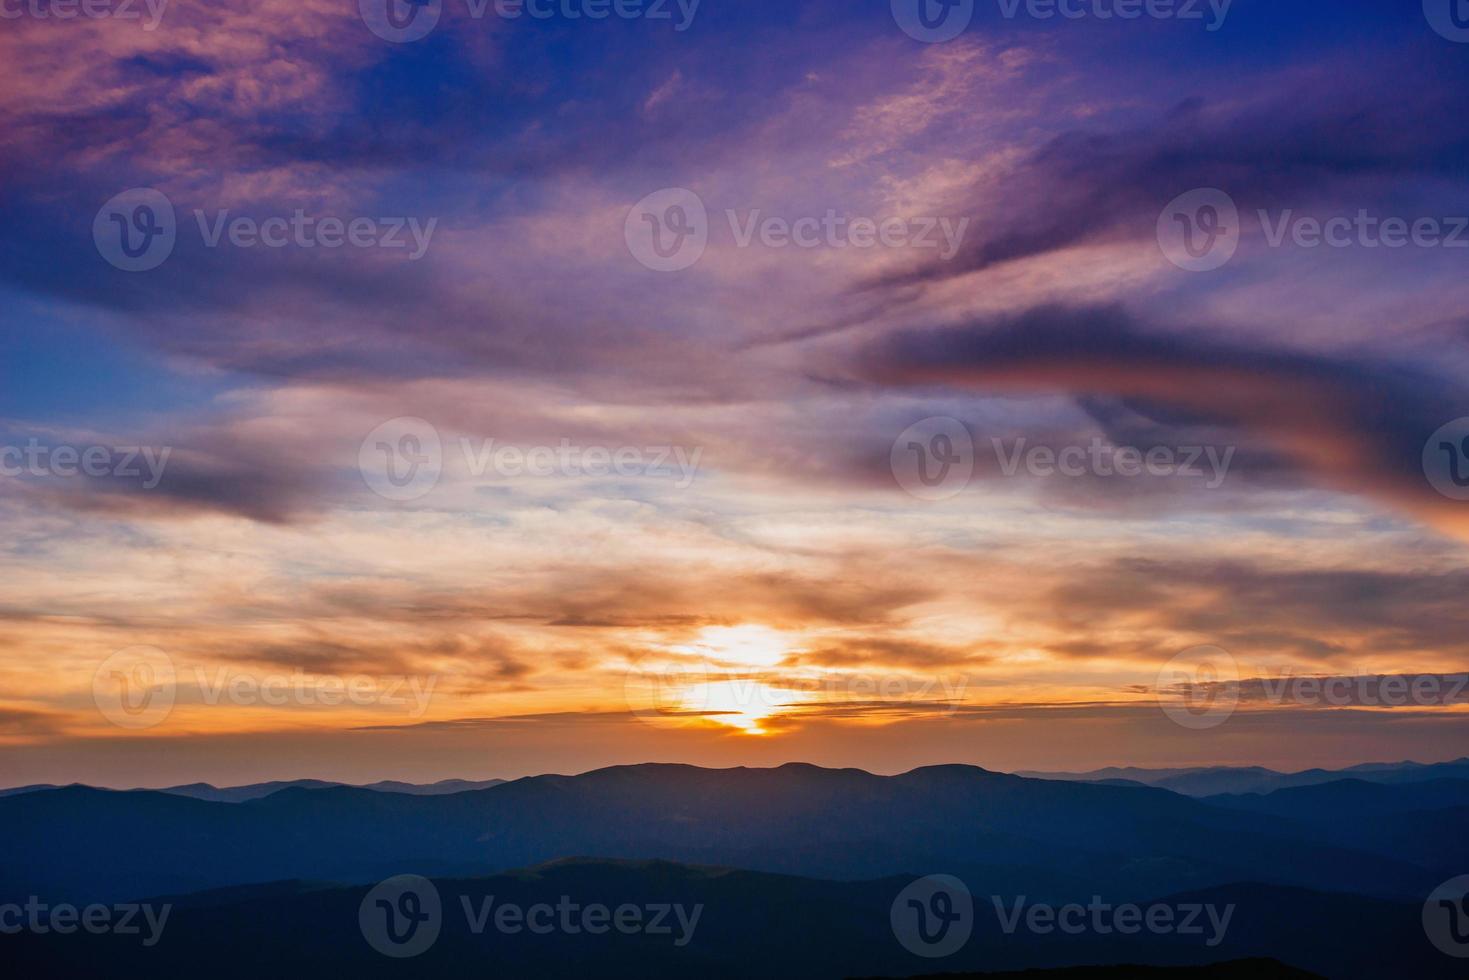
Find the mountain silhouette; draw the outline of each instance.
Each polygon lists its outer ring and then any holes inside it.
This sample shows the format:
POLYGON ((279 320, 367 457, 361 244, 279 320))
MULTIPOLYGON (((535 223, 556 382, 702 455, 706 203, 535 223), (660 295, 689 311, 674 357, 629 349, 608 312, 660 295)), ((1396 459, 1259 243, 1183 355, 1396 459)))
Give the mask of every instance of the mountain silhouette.
POLYGON ((1403 899, 1422 896, 1448 876, 1441 865, 1327 840, 1299 820, 1191 799, 1161 789, 1028 779, 967 766, 928 767, 895 776, 794 764, 772 769, 707 769, 677 765, 622 766, 574 776, 538 775, 475 791, 421 797, 346 787, 290 788, 238 804, 206 801, 164 793, 71 787, 0 798, 0 897, 41 893, 72 901, 108 901, 286 879, 370 882, 411 864, 425 874, 484 875, 573 855, 633 859, 660 859, 851 881, 932 869, 972 877, 1000 890, 1047 900, 1072 900, 1100 893, 1134 898, 1247 881, 1403 899))

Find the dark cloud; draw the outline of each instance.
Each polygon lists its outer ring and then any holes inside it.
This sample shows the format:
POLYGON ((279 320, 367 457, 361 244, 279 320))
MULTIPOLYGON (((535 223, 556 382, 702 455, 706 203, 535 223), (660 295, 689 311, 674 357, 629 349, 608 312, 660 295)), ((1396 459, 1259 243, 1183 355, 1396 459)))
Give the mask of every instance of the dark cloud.
POLYGON ((1075 130, 1058 135, 1021 162, 995 186, 989 177, 965 210, 986 233, 971 236, 957 257, 874 279, 867 287, 901 287, 958 276, 1096 240, 1150 240, 1161 209, 1177 195, 1202 187, 1223 188, 1243 209, 1295 206, 1343 193, 1333 182, 1355 181, 1358 208, 1364 182, 1377 181, 1373 195, 1406 178, 1458 179, 1469 147, 1469 131, 1459 123, 1469 111, 1469 67, 1425 38, 1409 52, 1376 53, 1345 76, 1328 67, 1276 75, 1268 87, 1232 101, 1218 92, 1187 98, 1143 128, 1075 130))
MULTIPOLYGON (((1193 636, 1223 647, 1240 658, 1287 657, 1299 663, 1339 663, 1381 655, 1469 656, 1469 613, 1461 599, 1469 590, 1469 571, 1330 569, 1209 560, 1171 561, 1138 558, 1072 572, 1070 579, 1056 586, 1044 601, 1086 616, 1098 632, 1141 618, 1158 636, 1193 636)), ((1134 644, 1090 638, 1057 645, 1057 652, 1086 656, 1142 655, 1161 662, 1179 652, 1176 640, 1147 649, 1134 644)))
POLYGON ((1443 424, 1463 415, 1469 396, 1464 386, 1427 371, 1386 361, 1228 344, 1198 331, 1165 331, 1137 320, 1119 306, 1073 308, 1052 305, 959 327, 903 332, 869 345, 860 357, 860 373, 886 386, 944 387, 991 394, 1062 391, 1082 396, 1105 396, 1169 409, 1225 429, 1276 470, 1284 459, 1315 481, 1337 490, 1382 499, 1457 533, 1469 532, 1469 514, 1431 488, 1422 469, 1425 441, 1443 424))

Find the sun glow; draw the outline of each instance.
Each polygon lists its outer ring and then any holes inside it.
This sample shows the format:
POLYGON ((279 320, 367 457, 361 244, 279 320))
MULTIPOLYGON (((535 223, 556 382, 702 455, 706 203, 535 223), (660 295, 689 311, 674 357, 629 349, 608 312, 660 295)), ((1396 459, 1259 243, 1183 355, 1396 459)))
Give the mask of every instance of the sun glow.
POLYGON ((767 626, 748 624, 736 626, 704 627, 689 650, 721 663, 753 667, 775 667, 791 653, 791 640, 784 634, 767 626))
POLYGON ((796 696, 796 692, 782 690, 753 679, 729 679, 694 685, 685 692, 684 709, 706 714, 709 721, 735 728, 752 735, 764 735, 770 733, 763 723, 785 710, 796 696))
POLYGON ((799 693, 760 679, 758 672, 779 666, 793 651, 792 639, 778 630, 756 623, 734 626, 704 627, 691 644, 679 648, 681 652, 697 656, 704 661, 705 675, 696 682, 690 683, 682 692, 681 709, 698 713, 709 721, 755 735, 770 734, 764 722, 786 711, 793 701, 802 699, 799 693))

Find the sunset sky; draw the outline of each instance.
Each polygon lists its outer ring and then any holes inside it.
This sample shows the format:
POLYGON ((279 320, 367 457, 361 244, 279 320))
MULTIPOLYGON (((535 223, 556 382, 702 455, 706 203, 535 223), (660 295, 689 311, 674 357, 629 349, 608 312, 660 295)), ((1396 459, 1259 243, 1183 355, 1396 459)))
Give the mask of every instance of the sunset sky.
POLYGON ((643 761, 768 765, 794 760, 890 772, 945 761, 1009 770, 1229 763, 1297 767, 1469 756, 1469 693, 1395 707, 1272 699, 1259 678, 1455 675, 1469 669, 1469 506, 1433 467, 1441 431, 1468 437, 1469 333, 1469 112, 1469 52, 1412 3, 1234 1, 1223 19, 1042 17, 979 0, 965 31, 946 41, 910 37, 886 0, 706 0, 667 18, 508 18, 448 0, 427 36, 395 43, 374 34, 355 0, 171 0, 157 20, 5 18, 0 36, 0 445, 49 462, 0 474, 0 785, 78 781, 123 786, 313 777, 351 781, 505 777, 643 761), (1209 728, 1178 724, 1159 705, 1164 665, 1199 646, 1244 681, 1234 715, 1209 728), (1019 449, 1096 446, 1200 454, 1196 472, 1051 473, 1006 464, 1019 449), (1204 188, 1226 195, 1238 249, 1216 268, 1193 271, 1170 243, 1173 201, 1204 188), (155 268, 132 271, 106 241, 115 206, 165 199, 176 214, 173 247, 155 268), (1313 247, 1285 227, 1360 214, 1437 224, 1447 240, 1389 245, 1361 233, 1313 247), (109 718, 106 693, 118 675, 141 684, 172 669, 166 715, 131 727, 109 718), (323 216, 396 228, 403 245, 328 243, 323 216), (912 447, 959 454, 957 484, 915 485, 912 447), (383 468, 399 449, 428 474, 402 487, 383 468), (700 253, 648 245, 687 219, 700 253), (280 247, 227 230, 236 218, 281 232, 280 247), (90 476, 55 450, 106 448, 90 476), (360 684, 357 697, 322 697, 332 677, 360 684), (863 244, 858 219, 895 233, 863 244), (807 229, 799 244, 766 220, 807 229))

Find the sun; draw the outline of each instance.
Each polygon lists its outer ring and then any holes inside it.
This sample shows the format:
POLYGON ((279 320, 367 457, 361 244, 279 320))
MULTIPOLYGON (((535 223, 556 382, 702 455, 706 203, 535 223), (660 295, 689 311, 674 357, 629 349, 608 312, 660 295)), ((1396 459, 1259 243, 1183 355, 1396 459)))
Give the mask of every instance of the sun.
POLYGON ((783 710, 789 701, 789 693, 755 680, 743 679, 730 679, 695 685, 685 692, 684 709, 706 714, 709 721, 753 735, 765 735, 770 733, 763 723, 783 710))
POLYGON ((756 624, 745 624, 736 626, 714 626, 702 628, 690 648, 694 651, 720 663, 752 667, 775 667, 791 653, 791 640, 783 633, 770 627, 756 624))
POLYGON ((781 631, 759 624, 743 624, 735 626, 714 626, 702 628, 693 641, 681 649, 702 658, 709 669, 701 682, 691 684, 683 691, 682 709, 705 714, 709 721, 754 735, 770 734, 764 722, 788 709, 793 701, 802 699, 800 693, 759 678, 758 672, 779 666, 793 651, 792 639, 781 631))

